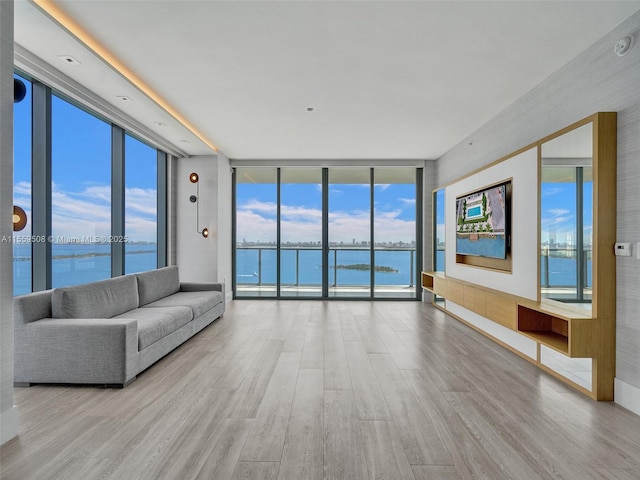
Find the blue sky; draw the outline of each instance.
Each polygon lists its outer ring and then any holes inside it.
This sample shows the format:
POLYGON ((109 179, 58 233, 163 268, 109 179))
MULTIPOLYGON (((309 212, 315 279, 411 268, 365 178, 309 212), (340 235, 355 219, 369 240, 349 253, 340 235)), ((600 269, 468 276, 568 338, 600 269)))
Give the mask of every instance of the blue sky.
MULTIPOLYGON (((341 184, 333 183, 329 185, 329 234, 330 242, 342 242, 348 244, 370 240, 370 193, 368 185, 341 184)), ((308 241, 321 241, 322 201, 321 184, 295 184, 283 183, 281 190, 281 230, 283 242, 308 241)), ((375 194, 376 242, 410 242, 415 240, 415 184, 381 184, 375 186, 375 194)), ((237 196, 238 240, 276 242, 276 184, 252 183, 237 183, 237 196)))
MULTIPOLYGON (((54 236, 109 236, 111 227, 111 158, 111 126, 54 95, 52 103, 52 232, 54 236)), ((126 170, 125 175, 125 232, 131 241, 156 241, 157 154, 155 149, 127 135, 125 141, 126 170)), ((31 185, 31 84, 27 82, 27 98, 14 106, 14 202, 27 212, 29 219, 27 229, 21 234, 30 235, 31 185)))

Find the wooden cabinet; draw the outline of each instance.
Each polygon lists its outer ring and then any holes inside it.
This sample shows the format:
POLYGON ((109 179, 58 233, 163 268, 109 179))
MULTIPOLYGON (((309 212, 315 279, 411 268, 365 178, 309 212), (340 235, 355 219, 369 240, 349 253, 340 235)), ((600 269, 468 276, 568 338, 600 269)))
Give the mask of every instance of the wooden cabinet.
POLYGON ((517 331, 537 341, 537 342, 572 358, 592 358, 596 352, 593 332, 596 327, 597 320, 574 311, 558 308, 541 303, 526 305, 519 304, 517 308, 517 331))
MULTIPOLYGON (((601 321, 586 313, 549 301, 536 302, 531 300, 484 287, 457 279, 446 277, 442 272, 422 272, 422 288, 481 316, 529 338, 542 345, 571 358, 598 358, 602 355, 600 328, 601 321)), ((594 398, 601 399, 596 388, 593 393, 594 398)))
MULTIPOLYGON (((616 112, 598 112, 460 179, 466 180, 505 161, 510 161, 523 152, 536 148, 538 177, 523 178, 524 174, 513 167, 514 181, 513 201, 537 202, 540 212, 543 183, 564 182, 569 168, 577 190, 584 188, 589 194, 576 195, 576 218, 592 218, 591 230, 587 237, 588 224, 576 228, 576 236, 565 244, 567 251, 574 250, 576 258, 574 296, 567 288, 549 281, 549 267, 544 269, 547 279, 541 278, 541 252, 544 242, 550 242, 550 235, 543 230, 541 214, 534 218, 526 215, 512 219, 512 226, 519 222, 530 227, 527 231, 511 229, 511 241, 520 248, 518 255, 537 256, 537 268, 516 269, 500 260, 456 255, 456 265, 473 270, 473 274, 467 276, 460 268, 451 268, 450 273, 479 283, 448 277, 443 273, 423 272, 423 288, 445 299, 434 304, 521 355, 597 400, 613 400, 616 350, 616 262, 613 249, 616 238, 616 112), (589 387, 574 383, 558 370, 554 370, 544 363, 544 355, 554 355, 542 346, 572 358, 590 358, 592 375, 589 387), (512 282, 533 287, 533 281, 537 284, 538 298, 524 298, 487 287, 479 280, 484 269, 512 276, 512 282), (516 189, 517 182, 533 182, 538 180, 538 198, 525 198, 516 189), (522 241, 523 235, 535 235, 539 236, 536 247, 522 241), (588 269, 589 260, 592 275, 589 281, 588 269), (508 330, 499 328, 484 319, 500 325, 508 330)), ((445 249, 455 249, 455 228, 445 221, 450 231, 445 232, 445 249)), ((448 212, 454 213, 454 206, 448 206, 448 212)), ((567 362, 575 365, 587 362, 567 362)), ((478 179, 480 186, 485 181, 478 179)), ((501 288, 499 282, 493 286, 501 288)))

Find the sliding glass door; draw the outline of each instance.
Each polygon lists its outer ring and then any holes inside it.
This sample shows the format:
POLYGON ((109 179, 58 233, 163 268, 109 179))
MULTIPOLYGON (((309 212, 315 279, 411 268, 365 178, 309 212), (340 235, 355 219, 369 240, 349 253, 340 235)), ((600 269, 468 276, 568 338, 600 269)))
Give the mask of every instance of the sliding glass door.
POLYGON ((277 297, 282 298, 393 298, 419 299, 418 269, 421 246, 420 237, 420 170, 415 168, 371 168, 367 167, 335 168, 305 167, 283 168, 242 167, 235 170, 235 214, 234 295, 239 298, 277 297))

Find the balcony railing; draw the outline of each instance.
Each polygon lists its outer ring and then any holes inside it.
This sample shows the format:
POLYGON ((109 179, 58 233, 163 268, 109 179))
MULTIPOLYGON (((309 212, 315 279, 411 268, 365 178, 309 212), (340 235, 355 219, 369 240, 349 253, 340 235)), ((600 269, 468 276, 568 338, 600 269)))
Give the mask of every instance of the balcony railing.
MULTIPOLYGON (((252 286, 275 285, 276 281, 276 246, 253 246, 237 245, 237 265, 236 282, 238 286, 252 286), (252 258, 248 258, 251 251, 256 253, 252 258)), ((280 246, 281 259, 289 252, 293 252, 293 257, 285 260, 290 264, 281 266, 281 285, 292 286, 321 286, 322 282, 321 264, 322 260, 322 247, 280 246), (313 266, 314 272, 309 272, 309 265, 302 265, 301 258, 305 253, 316 259, 313 266), (315 277, 314 281, 309 280, 315 277)), ((331 246, 329 250, 329 287, 336 287, 341 285, 356 286, 366 285, 364 282, 352 283, 348 280, 339 282, 338 272, 348 266, 361 266, 370 275, 370 247, 339 247, 331 246), (351 255, 351 259, 340 259, 342 253, 351 255)), ((402 283, 382 284, 386 286, 409 287, 415 287, 415 247, 374 247, 376 257, 385 263, 393 263, 393 265, 385 265, 401 274, 402 283), (383 253, 394 253, 394 258, 385 259, 383 253)))
POLYGON ((575 248, 567 247, 543 247, 541 250, 541 286, 544 288, 573 288, 577 287, 579 283, 585 288, 590 288, 592 284, 592 251, 589 249, 584 249, 583 254, 578 256, 578 253, 575 248), (579 257, 582 264, 581 268, 579 272, 576 263, 579 257), (582 277, 578 283, 578 275, 582 277))

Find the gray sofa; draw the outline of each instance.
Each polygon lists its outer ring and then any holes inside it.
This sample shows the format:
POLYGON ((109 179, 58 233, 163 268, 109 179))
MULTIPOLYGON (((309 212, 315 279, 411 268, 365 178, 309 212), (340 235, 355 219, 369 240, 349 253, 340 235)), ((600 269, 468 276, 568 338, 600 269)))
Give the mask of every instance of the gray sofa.
POLYGON ((172 266, 152 271, 124 276, 77 286, 60 288, 19 296, 14 298, 15 336, 15 352, 14 379, 17 384, 51 383, 64 384, 97 384, 109 386, 123 386, 135 379, 137 375, 222 315, 225 309, 224 285, 217 283, 180 283, 178 267, 172 266))

